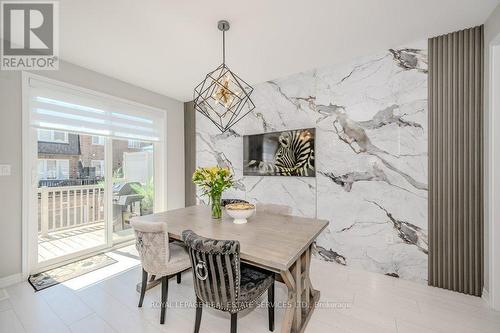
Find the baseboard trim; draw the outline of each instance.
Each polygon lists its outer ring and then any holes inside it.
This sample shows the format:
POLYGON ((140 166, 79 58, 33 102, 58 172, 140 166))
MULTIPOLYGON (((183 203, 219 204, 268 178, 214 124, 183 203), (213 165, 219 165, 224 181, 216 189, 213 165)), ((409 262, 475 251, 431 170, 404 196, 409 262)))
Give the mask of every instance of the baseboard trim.
POLYGON ((0 279, 0 288, 4 288, 9 286, 20 282, 23 281, 22 273, 19 273, 15 274, 1 278, 0 279))
POLYGON ((490 301, 489 293, 488 290, 486 290, 483 286, 482 294, 481 298, 489 305, 491 306, 490 301))

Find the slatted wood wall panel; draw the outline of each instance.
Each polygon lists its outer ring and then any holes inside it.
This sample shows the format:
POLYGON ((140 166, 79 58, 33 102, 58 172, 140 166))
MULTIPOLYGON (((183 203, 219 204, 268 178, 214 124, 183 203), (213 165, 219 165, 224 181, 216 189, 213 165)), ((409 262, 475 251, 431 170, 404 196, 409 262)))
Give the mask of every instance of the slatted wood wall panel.
POLYGON ((429 276, 429 284, 435 286, 477 296, 481 295, 483 283, 483 153, 483 26, 472 28, 429 39, 429 276))

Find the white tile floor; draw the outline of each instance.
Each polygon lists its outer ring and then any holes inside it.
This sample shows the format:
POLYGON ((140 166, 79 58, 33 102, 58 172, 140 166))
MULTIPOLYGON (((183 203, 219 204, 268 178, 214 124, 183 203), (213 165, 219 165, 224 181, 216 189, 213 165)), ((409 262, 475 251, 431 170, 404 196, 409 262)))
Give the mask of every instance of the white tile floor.
MULTIPOLYGON (((146 293, 143 309, 137 308, 138 296, 134 288, 140 277, 140 269, 132 246, 109 253, 118 263, 37 293, 26 282, 7 288, 10 298, 0 302, 0 332, 10 333, 19 332, 135 332, 193 332, 194 310, 184 305, 194 299, 191 273, 184 274, 182 284, 178 285, 172 279, 169 291, 169 301, 172 308, 167 309, 166 325, 159 325, 159 310, 152 304, 160 299, 159 286, 146 293)), ((306 332, 381 332, 385 333, 490 332, 500 333, 500 313, 490 310, 481 299, 371 273, 350 270, 339 265, 312 260, 312 278, 314 286, 322 292, 321 307, 315 310, 306 332)), ((240 314, 238 331, 243 333, 258 332, 267 332, 267 310, 263 307, 240 314)), ((201 332, 229 332, 229 320, 226 314, 206 309, 203 314, 201 332)), ((277 301, 285 301, 285 287, 277 283, 277 301)), ((280 332, 280 324, 283 314, 282 309, 277 309, 276 332, 280 332)))

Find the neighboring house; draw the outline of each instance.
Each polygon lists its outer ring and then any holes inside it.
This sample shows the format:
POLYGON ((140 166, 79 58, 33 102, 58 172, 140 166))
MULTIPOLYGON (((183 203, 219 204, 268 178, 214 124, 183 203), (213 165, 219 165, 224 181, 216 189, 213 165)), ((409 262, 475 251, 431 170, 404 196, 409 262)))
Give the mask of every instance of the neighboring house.
POLYGON ((81 151, 80 150, 79 135, 59 131, 40 129, 38 131, 38 169, 39 179, 73 179, 78 177, 78 162, 80 158, 81 151))
POLYGON ((104 177, 105 173, 104 165, 105 155, 104 146, 105 142, 105 138, 101 136, 80 135, 80 145, 81 155, 80 159, 84 167, 93 167, 95 171, 95 175, 98 179, 104 177))
MULTIPOLYGON (((93 168, 95 172, 95 178, 99 179, 104 177, 105 173, 105 138, 98 136, 72 134, 63 131, 38 129, 38 174, 40 180, 59 180, 78 179, 83 177, 79 173, 79 162, 85 167, 93 168)), ((146 146, 152 146, 148 143, 134 140, 113 140, 112 158, 113 162, 113 171, 123 168, 124 156, 128 153, 142 152, 146 146)))
POLYGON ((150 143, 143 142, 135 140, 113 140, 113 170, 121 170, 123 173, 124 155, 126 153, 130 153, 139 152, 143 150, 145 146, 150 146, 150 143))

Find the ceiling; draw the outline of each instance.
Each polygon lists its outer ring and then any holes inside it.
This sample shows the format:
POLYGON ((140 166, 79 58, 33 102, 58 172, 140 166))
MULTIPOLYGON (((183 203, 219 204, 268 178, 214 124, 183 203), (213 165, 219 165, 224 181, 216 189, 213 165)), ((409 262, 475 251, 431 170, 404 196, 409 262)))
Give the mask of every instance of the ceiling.
POLYGON ((221 64, 221 34, 216 27, 218 19, 228 19, 232 28, 226 35, 227 54, 226 58, 228 66, 251 85, 322 66, 341 62, 369 53, 484 23, 500 0, 268 0, 183 0, 60 0, 60 56, 64 60, 150 90, 183 101, 191 100, 194 86, 201 81, 206 73, 221 64))

